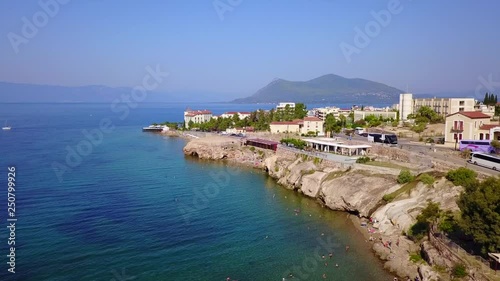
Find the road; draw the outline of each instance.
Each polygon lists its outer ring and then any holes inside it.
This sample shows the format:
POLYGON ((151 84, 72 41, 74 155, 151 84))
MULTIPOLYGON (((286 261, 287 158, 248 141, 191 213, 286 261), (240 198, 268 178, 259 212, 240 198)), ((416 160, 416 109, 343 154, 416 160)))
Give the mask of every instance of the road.
MULTIPOLYGON (((498 171, 468 163, 467 163, 466 159, 461 158, 458 152, 451 148, 438 145, 434 145, 436 152, 433 151, 431 145, 422 143, 416 143, 406 139, 398 139, 398 146, 403 149, 421 154, 443 161, 466 167, 477 172, 493 176, 497 176, 500 175, 498 171)), ((357 135, 352 136, 352 140, 358 141, 363 143, 370 144, 366 139, 368 138, 357 135)), ((344 134, 335 134, 334 136, 344 140, 349 140, 344 134)))

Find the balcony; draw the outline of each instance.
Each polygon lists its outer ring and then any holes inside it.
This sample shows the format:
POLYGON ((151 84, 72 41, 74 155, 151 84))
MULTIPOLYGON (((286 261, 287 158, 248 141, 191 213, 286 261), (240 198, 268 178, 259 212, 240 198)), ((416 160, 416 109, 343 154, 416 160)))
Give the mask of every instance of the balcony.
POLYGON ((456 125, 458 126, 453 126, 451 129, 452 132, 463 132, 463 125, 456 125))

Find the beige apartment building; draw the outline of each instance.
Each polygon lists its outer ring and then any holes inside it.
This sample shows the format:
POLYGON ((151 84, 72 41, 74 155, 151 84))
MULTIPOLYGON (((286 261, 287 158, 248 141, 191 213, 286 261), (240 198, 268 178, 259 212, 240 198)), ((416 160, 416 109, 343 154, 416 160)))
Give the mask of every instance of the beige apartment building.
POLYGON ((306 117, 303 119, 299 119, 291 121, 277 122, 271 122, 270 129, 271 133, 291 133, 306 134, 309 132, 315 132, 320 136, 324 136, 324 121, 317 117, 306 117))
POLYGON ((474 107, 476 103, 475 98, 419 98, 417 99, 413 99, 413 113, 417 112, 422 106, 427 106, 433 109, 437 113, 444 116, 458 112, 465 111, 474 111, 474 107))
POLYGON ((490 121, 491 117, 488 115, 478 111, 460 111, 453 114, 446 116, 445 127, 445 142, 454 142, 462 140, 484 140, 497 139, 499 133, 496 130, 500 131, 498 124, 491 124, 490 121))

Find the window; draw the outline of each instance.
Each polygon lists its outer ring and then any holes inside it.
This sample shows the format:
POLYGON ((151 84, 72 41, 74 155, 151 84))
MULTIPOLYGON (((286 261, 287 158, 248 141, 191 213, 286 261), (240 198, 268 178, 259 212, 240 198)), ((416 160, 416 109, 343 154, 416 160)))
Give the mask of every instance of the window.
POLYGON ((484 135, 482 134, 484 133, 480 133, 479 135, 479 139, 482 140, 483 140, 484 135))
POLYGON ((460 132, 459 136, 459 140, 462 140, 462 134, 460 132))
POLYGON ((465 102, 463 101, 459 101, 459 105, 462 106, 464 106, 465 102))
POLYGON ((489 140, 490 136, 490 134, 488 133, 486 133, 486 138, 484 139, 489 140))
POLYGON ((454 139, 457 140, 457 134, 455 132, 454 137, 454 139))
POLYGON ((464 109, 465 108, 461 107, 460 106, 459 111, 464 111, 464 109))
POLYGON ((477 121, 474 122, 474 127, 477 128, 477 121))

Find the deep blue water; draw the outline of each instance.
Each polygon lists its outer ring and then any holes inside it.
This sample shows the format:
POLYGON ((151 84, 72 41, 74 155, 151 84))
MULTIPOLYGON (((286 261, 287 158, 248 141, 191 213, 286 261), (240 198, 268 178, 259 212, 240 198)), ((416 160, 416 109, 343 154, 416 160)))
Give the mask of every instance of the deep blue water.
MULTIPOLYGON (((222 163, 200 161, 182 155, 185 140, 141 132, 140 127, 156 121, 181 121, 185 104, 141 104, 122 120, 107 104, 0 104, 0 124, 6 120, 14 128, 10 131, 0 131, 0 213, 0 280, 218 280, 225 280, 228 276, 237 280, 281 280, 284 275, 293 272, 298 280, 321 280, 324 272, 330 280, 393 280, 381 267, 380 263, 370 252, 369 247, 348 222, 345 214, 328 211, 320 207, 312 200, 283 189, 261 172, 249 169, 228 167, 222 163), (7 272, 7 180, 7 166, 16 166, 16 274, 7 272), (96 137, 95 144, 89 146, 82 131, 95 132, 104 118, 108 118, 115 130, 96 137), (327 254, 324 244, 334 247, 334 258, 325 265, 319 254, 327 254), (68 151, 80 151, 80 157, 68 157, 68 151), (350 245, 350 252, 345 254, 344 245, 350 245), (300 215, 295 215, 294 209, 301 209, 300 215)), ((231 110, 252 110, 263 106, 252 105, 207 104, 190 107, 211 109, 217 114, 231 110)))

